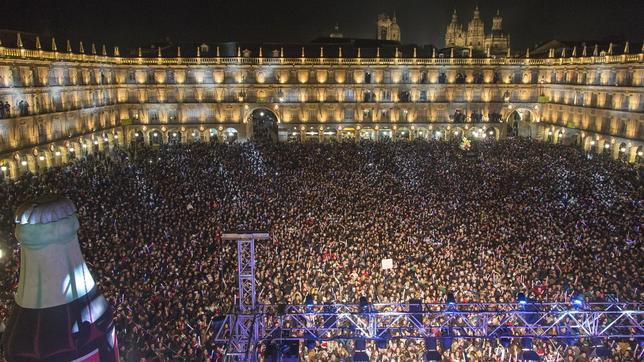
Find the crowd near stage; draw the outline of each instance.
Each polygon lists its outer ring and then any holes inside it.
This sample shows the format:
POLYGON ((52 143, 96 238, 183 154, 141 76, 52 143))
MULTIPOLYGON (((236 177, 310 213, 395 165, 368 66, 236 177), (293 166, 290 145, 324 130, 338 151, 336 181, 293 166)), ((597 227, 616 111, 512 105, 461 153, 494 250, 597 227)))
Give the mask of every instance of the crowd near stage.
POLYGON ((642 359, 641 277, 643 204, 638 170, 632 165, 599 155, 590 156, 577 148, 519 138, 486 141, 332 142, 259 143, 255 142, 201 143, 119 148, 85 157, 37 175, 30 174, 0 184, 0 230, 3 236, 0 281, 0 322, 7 323, 19 284, 21 252, 17 237, 15 211, 24 200, 52 193, 67 197, 77 208, 79 246, 89 275, 113 311, 118 353, 122 360, 213 361, 247 356, 232 355, 231 341, 246 343, 244 353, 256 353, 261 361, 290 357, 313 361, 371 360, 410 361, 445 359, 478 361, 553 360, 590 361, 597 357, 623 361, 642 359), (261 230, 253 244, 238 245, 227 231, 261 230), (251 336, 231 331, 244 314, 251 336))

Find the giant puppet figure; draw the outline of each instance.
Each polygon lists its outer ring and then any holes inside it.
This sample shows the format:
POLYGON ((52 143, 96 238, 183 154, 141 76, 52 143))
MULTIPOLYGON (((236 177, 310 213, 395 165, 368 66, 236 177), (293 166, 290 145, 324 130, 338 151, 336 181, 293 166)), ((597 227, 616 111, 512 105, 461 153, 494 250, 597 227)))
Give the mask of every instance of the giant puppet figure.
POLYGON ((67 198, 49 195, 25 203, 16 210, 16 237, 21 247, 21 257, 19 283, 13 310, 9 318, 3 338, 4 356, 9 361, 119 361, 118 350, 113 320, 113 310, 99 290, 85 262, 79 246, 77 234, 79 224, 74 204, 67 198))

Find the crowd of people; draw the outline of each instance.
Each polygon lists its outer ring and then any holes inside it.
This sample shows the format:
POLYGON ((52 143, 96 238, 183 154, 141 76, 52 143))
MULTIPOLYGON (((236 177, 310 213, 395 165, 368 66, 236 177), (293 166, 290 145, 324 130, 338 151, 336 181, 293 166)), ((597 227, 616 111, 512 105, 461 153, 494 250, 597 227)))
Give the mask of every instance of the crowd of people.
MULTIPOLYGON (((231 309, 236 293, 236 246, 221 239, 222 232, 245 230, 270 232, 270 240, 256 244, 258 302, 301 304, 309 293, 318 302, 356 303, 364 295, 371 303, 405 302, 414 297, 427 303, 443 301, 450 290, 459 302, 514 302, 518 292, 542 301, 568 301, 575 293, 583 293, 587 301, 642 300, 640 264, 643 259, 641 221, 643 210, 640 180, 631 166, 602 157, 589 159, 578 149, 516 138, 478 144, 478 159, 465 158, 456 143, 438 141, 257 144, 253 143, 177 145, 116 151, 109 157, 84 159, 39 175, 27 175, 0 186, 0 229, 10 249, 1 266, 0 322, 6 318, 18 280, 19 250, 13 235, 13 213, 20 202, 35 195, 56 191, 76 202, 81 226, 79 237, 84 256, 103 293, 114 307, 121 356, 124 360, 205 361, 221 359, 221 348, 213 343, 212 319, 231 309), (394 269, 381 270, 381 260, 393 258, 394 269)), ((507 350, 483 341, 455 341, 450 349, 442 351, 445 360, 496 361, 511 360, 520 346, 514 344, 507 350)), ((395 340, 386 349, 368 348, 373 361, 419 361, 425 348, 419 342, 395 340)), ((535 350, 551 360, 590 361, 590 348, 584 344, 564 349, 546 342, 535 340, 535 350)), ((337 343, 305 352, 305 361, 348 361, 350 344, 337 343)), ((613 344, 614 360, 634 360, 632 344, 613 344)))

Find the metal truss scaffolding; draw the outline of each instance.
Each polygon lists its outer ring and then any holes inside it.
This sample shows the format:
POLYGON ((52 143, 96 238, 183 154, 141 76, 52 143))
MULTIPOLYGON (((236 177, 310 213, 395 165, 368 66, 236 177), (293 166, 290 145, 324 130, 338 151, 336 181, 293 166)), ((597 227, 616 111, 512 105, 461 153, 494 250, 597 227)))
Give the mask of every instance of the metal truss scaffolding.
POLYGON ((224 234, 224 240, 237 240, 238 250, 239 295, 236 312, 225 316, 215 331, 214 342, 226 347, 227 361, 257 361, 258 346, 263 342, 316 340, 320 341, 343 340, 363 340, 382 341, 400 339, 424 339, 431 336, 439 339, 513 339, 527 337, 544 340, 558 340, 563 343, 573 343, 579 339, 614 340, 635 340, 640 343, 644 340, 644 314, 641 303, 616 302, 606 303, 548 303, 534 302, 512 303, 418 304, 401 303, 389 304, 350 304, 262 305, 256 304, 255 279, 254 240, 269 238, 267 234, 224 234))

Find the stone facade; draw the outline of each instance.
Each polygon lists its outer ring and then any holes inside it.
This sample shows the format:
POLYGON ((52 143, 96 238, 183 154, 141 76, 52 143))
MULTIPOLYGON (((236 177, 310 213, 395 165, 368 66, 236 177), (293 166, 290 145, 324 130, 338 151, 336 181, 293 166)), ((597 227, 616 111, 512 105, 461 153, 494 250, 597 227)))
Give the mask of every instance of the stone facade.
POLYGON ((275 140, 328 140, 450 138, 462 135, 504 138, 512 127, 519 135, 560 143, 574 143, 592 152, 606 152, 631 162, 639 162, 644 131, 643 54, 555 58, 419 58, 396 51, 396 57, 359 58, 360 48, 353 54, 321 49, 326 57, 282 57, 283 52, 254 50, 253 54, 274 54, 268 57, 127 57, 2 47, 0 51, 0 100, 11 105, 10 116, 0 120, 0 166, 4 176, 13 177, 27 170, 36 171, 96 152, 131 143, 193 142, 215 140, 219 142, 253 138, 255 130, 251 115, 257 110, 271 114, 277 120, 275 140), (21 100, 29 105, 21 114, 16 106, 21 100))
POLYGON ((394 14, 392 19, 386 14, 383 13, 378 16, 377 25, 377 34, 376 39, 380 40, 396 41, 401 42, 401 34, 399 24, 398 26, 396 15, 394 14))
POLYGON ((467 30, 464 30, 458 18, 456 10, 454 10, 451 21, 447 27, 445 35, 445 47, 466 47, 493 55, 505 55, 510 47, 510 36, 503 32, 502 19, 498 10, 492 21, 492 31, 486 35, 484 22, 481 20, 478 5, 474 11, 473 17, 468 24, 467 30))

